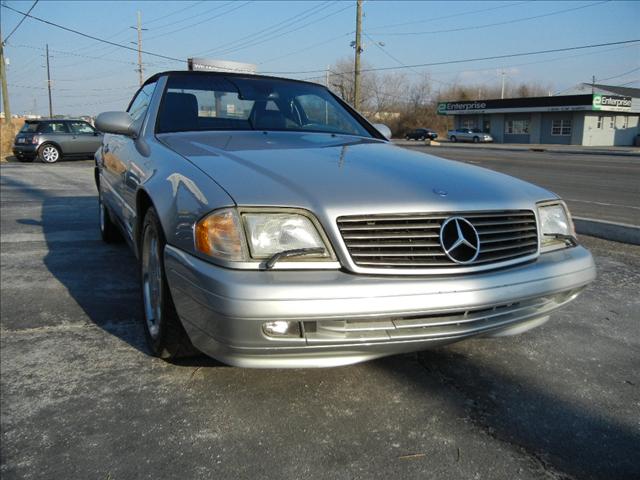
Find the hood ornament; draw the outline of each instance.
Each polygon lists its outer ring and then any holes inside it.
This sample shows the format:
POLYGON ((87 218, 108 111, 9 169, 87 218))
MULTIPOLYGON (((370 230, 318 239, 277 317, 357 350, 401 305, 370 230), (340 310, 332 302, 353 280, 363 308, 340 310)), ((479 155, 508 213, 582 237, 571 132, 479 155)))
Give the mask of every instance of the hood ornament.
POLYGON ((441 196, 442 197, 446 197, 448 194, 448 192, 444 190, 435 188, 431 191, 437 195, 441 196))

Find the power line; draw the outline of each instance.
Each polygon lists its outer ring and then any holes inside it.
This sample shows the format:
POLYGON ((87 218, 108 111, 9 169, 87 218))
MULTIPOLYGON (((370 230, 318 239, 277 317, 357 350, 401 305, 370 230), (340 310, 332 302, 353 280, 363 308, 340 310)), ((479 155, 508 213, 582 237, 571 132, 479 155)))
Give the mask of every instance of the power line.
POLYGON ((474 10, 438 17, 433 17, 426 19, 419 20, 415 20, 410 22, 406 22, 394 24, 390 24, 378 26, 372 26, 371 29, 391 28, 395 27, 402 26, 417 24, 422 24, 452 18, 457 18, 463 16, 480 13, 483 13, 504 8, 508 8, 524 4, 530 1, 522 1, 506 5, 500 5, 495 7, 489 8, 485 8, 474 10))
POLYGON ((233 12, 251 3, 250 1, 246 1, 226 11, 200 21, 193 24, 187 25, 177 29, 167 32, 162 33, 158 35, 147 38, 147 40, 151 40, 176 33, 193 27, 209 21, 223 16, 233 12))
MULTIPOLYGON (((65 56, 71 56, 99 60, 104 60, 119 63, 136 65, 138 63, 129 61, 99 57, 80 54, 72 52, 54 49, 50 49, 50 52, 56 53, 65 56)), ((24 48, 43 51, 45 48, 30 45, 18 44, 11 44, 7 46, 14 48, 24 48)))
POLYGON ((267 36, 287 27, 289 23, 301 20, 319 12, 328 6, 331 2, 328 1, 314 6, 295 15, 277 23, 269 26, 263 29, 240 38, 220 45, 214 50, 209 50, 198 54, 208 54, 219 50, 228 48, 234 45, 237 46, 241 44, 247 43, 247 40, 254 41, 259 37, 267 36))
POLYGON ((305 47, 297 50, 280 55, 258 63, 258 65, 262 65, 277 60, 299 53, 303 52, 307 52, 309 50, 326 44, 353 34, 355 33, 355 31, 351 31, 331 38, 305 47))
MULTIPOLYGON (((22 12, 7 5, 3 4, 1 6, 8 9, 40 22, 90 39, 100 42, 132 51, 137 52, 138 48, 120 44, 84 33, 77 30, 66 27, 44 19, 22 12)), ((144 54, 179 62, 185 62, 185 60, 156 53, 147 51, 142 51, 144 54)))
POLYGON ((188 6, 169 13, 148 21, 145 23, 148 25, 156 22, 163 19, 192 8, 200 4, 204 3, 204 0, 199 1, 195 2, 194 3, 188 6))
MULTIPOLYGON (((9 39, 15 32, 25 20, 28 16, 23 16, 22 18, 14 28, 7 36, 4 40, 4 44, 7 44, 6 43, 9 39)), ((31 7, 29 9, 27 13, 27 15, 32 11, 39 1, 40 0, 35 0, 31 7)))
POLYGON ((160 30, 164 29, 168 27, 175 27, 176 25, 199 17, 202 18, 202 16, 210 13, 214 11, 219 10, 228 6, 232 4, 234 1, 229 1, 221 5, 217 5, 214 7, 203 11, 193 15, 191 15, 181 19, 168 22, 152 28, 155 30, 160 30))
POLYGON ((409 36, 445 33, 456 32, 468 30, 474 30, 522 22, 551 16, 574 11, 599 5, 610 2, 612 0, 605 0, 580 6, 533 16, 519 18, 505 21, 480 25, 476 25, 447 29, 411 32, 391 32, 387 33, 383 32, 373 32, 372 34, 379 36, 409 36))
POLYGON ((637 67, 633 69, 623 73, 613 76, 605 78, 600 79, 596 78, 597 81, 600 82, 609 80, 625 76, 636 71, 640 70, 640 67, 637 67))
POLYGON ((245 44, 222 51, 217 53, 221 55, 225 55, 230 53, 234 53, 240 50, 269 41, 273 40, 300 30, 310 25, 316 24, 326 19, 344 11, 353 8, 352 3, 343 8, 332 12, 320 18, 303 24, 291 30, 286 31, 250 42, 245 44))
MULTIPOLYGON (((632 39, 623 41, 584 45, 580 46, 551 49, 528 52, 520 52, 516 53, 454 60, 408 65, 393 67, 382 67, 363 69, 360 71, 382 71, 408 68, 406 69, 445 65, 467 63, 480 61, 493 60, 544 54, 587 49, 615 45, 631 44, 640 42, 640 39, 632 39)), ((262 72, 266 74, 303 74, 320 73, 325 71, 325 69, 314 69, 316 70, 294 71, 280 71, 262 72)))
POLYGON ((636 79, 631 81, 620 85, 618 86, 622 87, 633 84, 634 83, 640 82, 640 79, 636 79))

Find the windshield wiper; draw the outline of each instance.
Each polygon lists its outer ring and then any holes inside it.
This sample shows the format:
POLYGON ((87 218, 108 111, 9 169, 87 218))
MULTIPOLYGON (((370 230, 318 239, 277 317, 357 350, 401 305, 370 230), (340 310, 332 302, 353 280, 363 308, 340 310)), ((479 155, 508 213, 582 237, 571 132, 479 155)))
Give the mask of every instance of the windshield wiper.
POLYGON ((572 235, 563 234, 559 233, 548 233, 543 235, 551 237, 564 241, 569 245, 573 246, 577 246, 578 242, 576 237, 572 235))
POLYGON ((284 258, 298 257, 303 256, 319 254, 325 253, 325 248, 321 247, 317 247, 313 248, 308 248, 294 249, 282 251, 275 254, 268 259, 265 263, 263 269, 269 270, 273 268, 277 262, 284 258))

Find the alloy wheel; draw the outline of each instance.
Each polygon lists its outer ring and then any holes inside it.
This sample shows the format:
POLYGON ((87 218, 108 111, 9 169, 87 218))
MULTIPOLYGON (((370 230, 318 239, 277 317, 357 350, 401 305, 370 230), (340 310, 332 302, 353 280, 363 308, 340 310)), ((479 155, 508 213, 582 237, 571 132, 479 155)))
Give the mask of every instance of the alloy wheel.
POLYGON ((47 163, 53 163, 59 160, 59 152, 56 147, 49 145, 48 145, 43 148, 42 152, 42 156, 43 160, 47 163))
POLYGON ((150 335, 154 339, 158 337, 160 329, 160 321, 162 313, 162 276, 160 263, 160 259, 158 253, 158 240, 156 232, 151 228, 147 228, 144 233, 142 256, 142 280, 144 307, 144 312, 146 325, 150 335))

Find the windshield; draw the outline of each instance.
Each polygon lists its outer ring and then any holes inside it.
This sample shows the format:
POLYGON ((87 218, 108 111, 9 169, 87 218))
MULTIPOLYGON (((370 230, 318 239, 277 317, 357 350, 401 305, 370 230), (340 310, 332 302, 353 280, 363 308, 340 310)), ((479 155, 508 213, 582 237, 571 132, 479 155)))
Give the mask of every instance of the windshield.
POLYGON ((323 132, 371 137, 370 133, 323 87, 279 79, 230 77, 199 75, 170 75, 160 110, 157 129, 158 133, 186 131, 255 130, 323 132))

